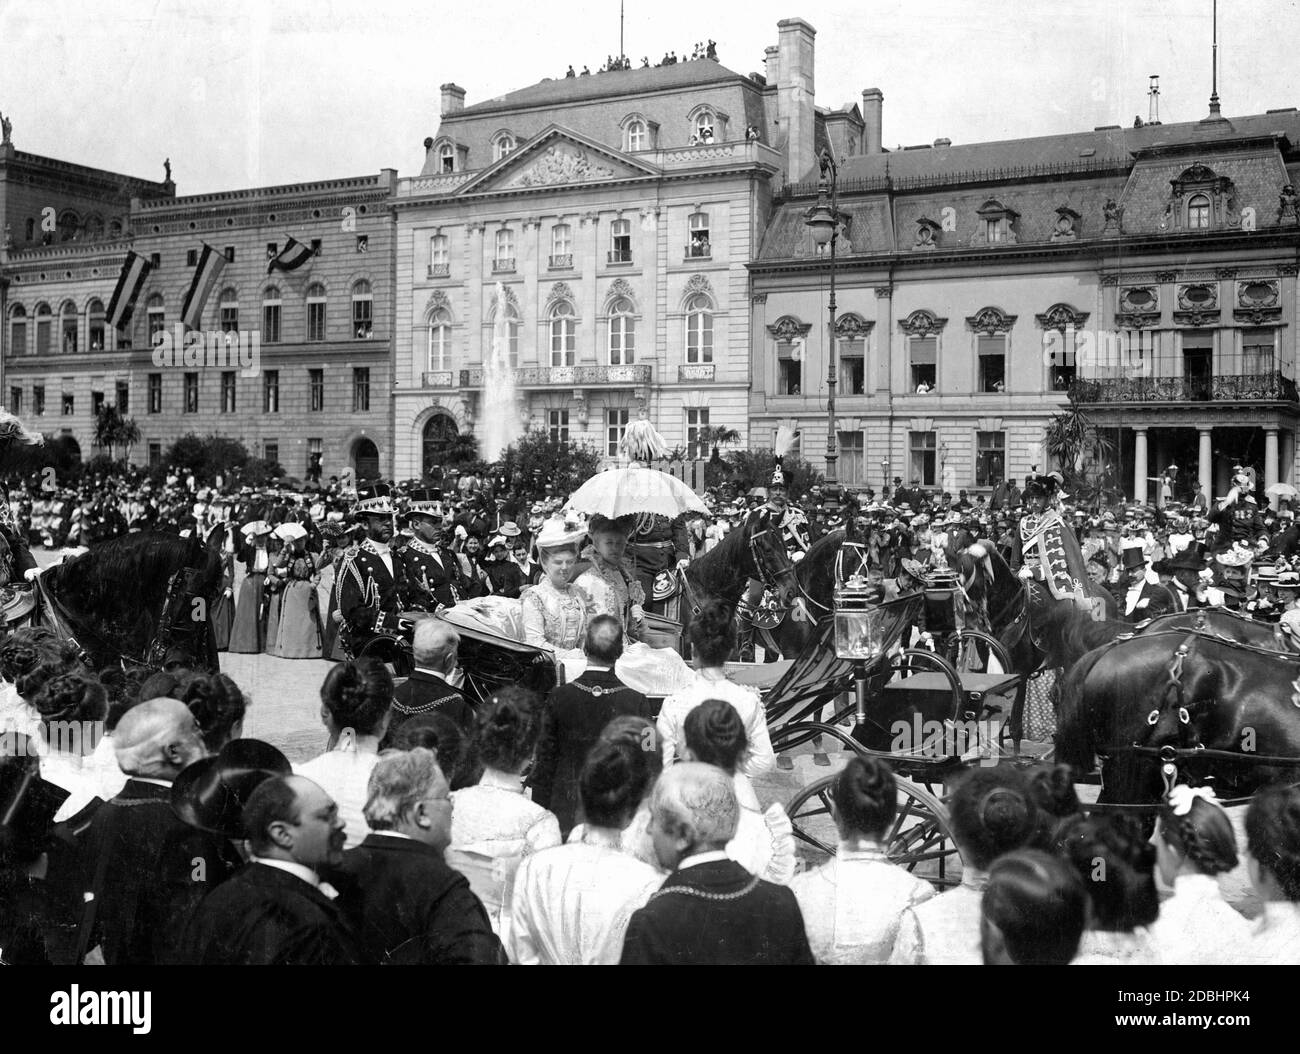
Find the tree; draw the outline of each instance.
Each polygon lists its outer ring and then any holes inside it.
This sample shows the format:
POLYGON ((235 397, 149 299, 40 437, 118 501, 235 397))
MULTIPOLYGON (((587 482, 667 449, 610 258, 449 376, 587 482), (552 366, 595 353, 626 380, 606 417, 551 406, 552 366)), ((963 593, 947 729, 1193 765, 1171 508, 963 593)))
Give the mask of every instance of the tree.
POLYGON ((721 426, 707 426, 700 429, 698 435, 698 441, 701 447, 711 447, 710 461, 715 465, 721 463, 720 447, 738 443, 741 438, 739 431, 733 428, 721 426))
POLYGON ((129 457, 130 448, 140 439, 141 433, 133 418, 124 418, 115 404, 106 404, 96 413, 93 440, 95 445, 105 451, 110 459, 115 460, 115 450, 121 446, 124 460, 129 457))
MULTIPOLYGON (((725 462, 728 467, 728 478, 739 491, 746 492, 754 487, 770 487, 775 459, 771 448, 750 449, 731 451, 726 457, 725 462)), ((783 459, 783 470, 789 494, 796 497, 806 494, 812 486, 823 482, 823 476, 808 462, 795 454, 787 454, 783 459)))
POLYGON ((1105 436, 1079 402, 1074 387, 1068 393, 1066 406, 1049 420, 1046 432, 1046 446, 1048 454, 1058 463, 1068 491, 1077 502, 1086 504, 1101 497, 1102 482, 1105 466, 1113 451, 1113 443, 1105 436))
POLYGON ((595 474, 600 468, 600 455, 591 445, 580 441, 553 439, 549 432, 539 429, 530 431, 506 449, 501 459, 492 468, 493 475, 504 479, 525 492, 541 493, 549 482, 561 496, 570 494, 595 474))
MULTIPOLYGON (((192 470, 197 478, 205 483, 210 482, 220 473, 228 482, 233 471, 249 466, 250 456, 242 442, 224 436, 212 435, 201 437, 192 432, 178 438, 168 449, 163 460, 163 466, 172 465, 192 470)), ((284 473, 278 471, 267 474, 267 478, 284 473)))

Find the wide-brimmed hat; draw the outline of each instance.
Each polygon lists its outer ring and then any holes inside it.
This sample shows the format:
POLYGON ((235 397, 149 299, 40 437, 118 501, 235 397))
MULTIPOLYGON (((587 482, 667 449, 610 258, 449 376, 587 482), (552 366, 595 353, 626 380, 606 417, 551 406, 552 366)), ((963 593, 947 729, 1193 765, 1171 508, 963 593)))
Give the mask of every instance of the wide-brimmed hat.
POLYGON ((1238 544, 1215 555, 1215 561, 1221 566, 1231 568, 1248 568, 1253 561, 1254 553, 1251 549, 1238 544))
POLYGON ((234 839, 245 838, 241 811, 256 787, 269 778, 292 775, 292 768, 288 760, 277 748, 259 740, 239 739, 228 742, 217 755, 202 759, 188 766, 176 777, 171 789, 171 804, 176 815, 191 826, 234 839))
POLYGON ((1205 568, 1205 560, 1203 548, 1198 542, 1175 553, 1163 562, 1167 570, 1171 573, 1181 570, 1195 571, 1199 572, 1205 568))
POLYGON ((578 547, 587 533, 586 527, 576 521, 567 521, 559 519, 550 519, 544 523, 536 541, 539 551, 568 547, 578 547))
POLYGON ((498 534, 508 539, 516 538, 522 533, 517 524, 512 521, 508 521, 500 526, 498 530, 498 534))

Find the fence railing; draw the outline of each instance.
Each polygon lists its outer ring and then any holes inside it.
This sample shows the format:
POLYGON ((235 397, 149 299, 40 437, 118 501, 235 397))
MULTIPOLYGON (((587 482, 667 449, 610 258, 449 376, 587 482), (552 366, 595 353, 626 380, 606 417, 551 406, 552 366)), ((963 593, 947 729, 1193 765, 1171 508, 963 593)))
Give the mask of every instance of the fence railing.
POLYGON ((1094 404, 1136 402, 1252 402, 1267 401, 1300 402, 1295 381, 1275 372, 1257 374, 1093 379, 1078 379, 1070 386, 1070 394, 1077 402, 1094 404))

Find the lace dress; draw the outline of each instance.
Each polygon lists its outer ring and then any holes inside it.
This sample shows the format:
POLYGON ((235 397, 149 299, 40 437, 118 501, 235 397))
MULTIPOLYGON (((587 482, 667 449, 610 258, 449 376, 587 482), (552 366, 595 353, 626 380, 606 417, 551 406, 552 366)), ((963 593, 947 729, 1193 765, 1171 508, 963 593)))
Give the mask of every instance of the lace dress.
POLYGON ((1161 903, 1157 920, 1149 929, 1162 965, 1205 965, 1239 961, 1244 943, 1249 939, 1251 924, 1225 901, 1215 878, 1200 874, 1188 874, 1175 877, 1173 895, 1161 903))
POLYGON ((973 868, 968 868, 963 871, 961 885, 908 909, 903 913, 890 962, 894 964, 929 965, 981 965, 983 961, 980 931, 980 913, 983 890, 987 882, 987 875, 973 868))
POLYGON ((559 651, 580 649, 585 641, 586 625, 594 613, 590 599, 580 587, 571 584, 563 593, 547 579, 543 579, 538 585, 522 590, 521 601, 525 643, 537 646, 549 646, 559 651))

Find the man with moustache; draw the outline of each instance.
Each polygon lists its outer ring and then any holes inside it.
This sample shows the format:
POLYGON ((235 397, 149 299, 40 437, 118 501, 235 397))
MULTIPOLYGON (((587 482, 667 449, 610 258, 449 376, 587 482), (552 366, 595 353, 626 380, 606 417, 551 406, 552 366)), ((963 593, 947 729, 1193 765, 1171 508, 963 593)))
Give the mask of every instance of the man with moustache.
POLYGON ((407 519, 414 536, 402 550, 400 556, 405 576, 427 611, 437 612, 471 596, 472 586, 455 554, 446 547, 442 517, 441 492, 433 489, 418 489, 410 492, 407 519))
POLYGON ((341 910, 333 903, 338 891, 321 879, 321 870, 342 863, 345 825, 333 800, 314 782, 302 776, 276 776, 263 781, 251 795, 242 812, 243 828, 251 852, 250 863, 207 896, 194 914, 184 940, 186 962, 205 965, 338 965, 362 962, 362 956, 341 910))
POLYGON ((388 548, 394 532, 393 521, 394 513, 389 486, 380 483, 360 488, 358 492, 357 518, 365 525, 366 535, 355 551, 345 558, 339 570, 336 588, 343 630, 352 655, 357 655, 375 637, 401 633, 409 626, 399 615, 410 606, 408 582, 403 561, 388 548))

